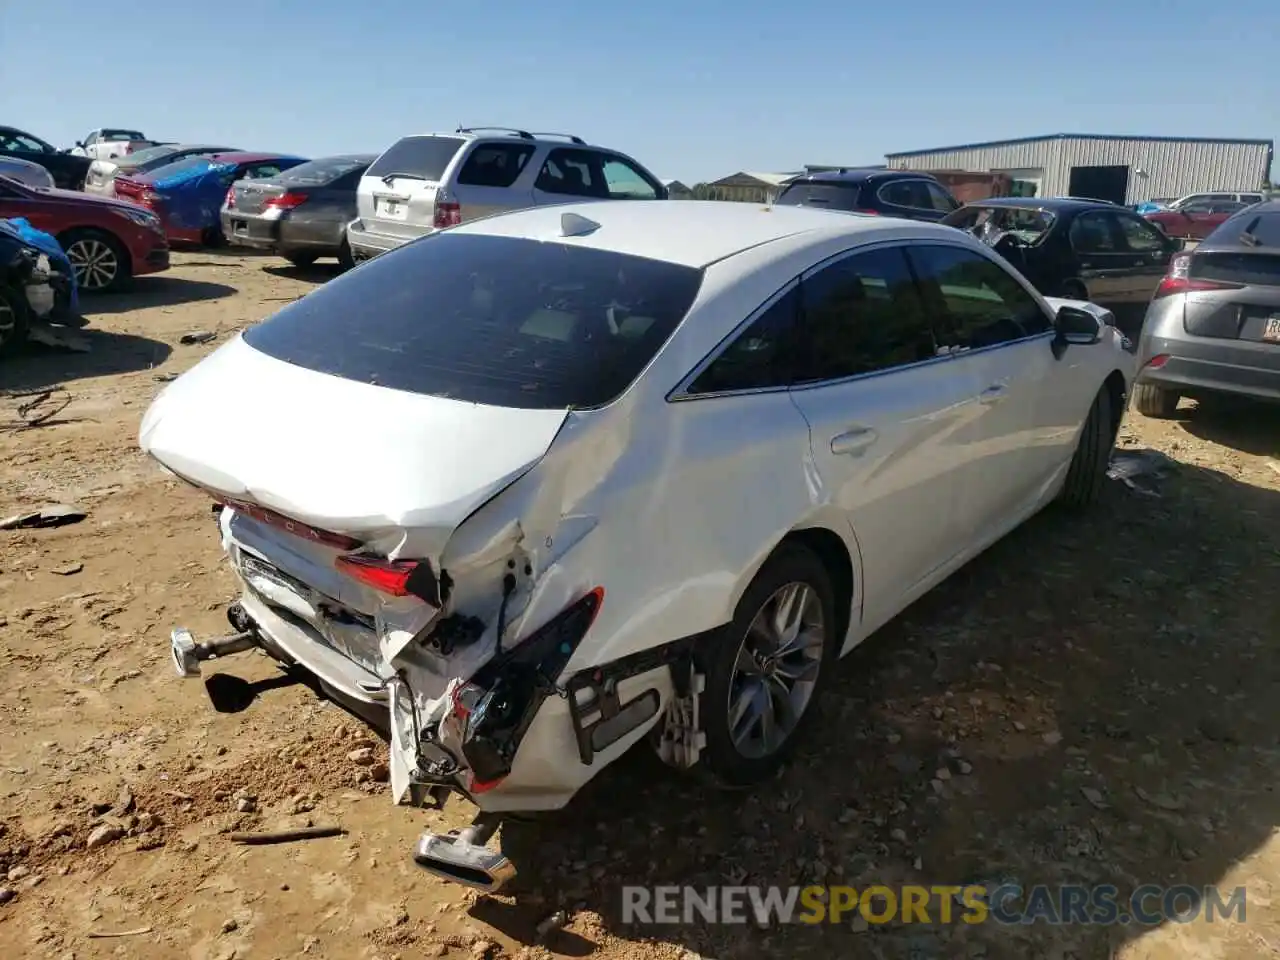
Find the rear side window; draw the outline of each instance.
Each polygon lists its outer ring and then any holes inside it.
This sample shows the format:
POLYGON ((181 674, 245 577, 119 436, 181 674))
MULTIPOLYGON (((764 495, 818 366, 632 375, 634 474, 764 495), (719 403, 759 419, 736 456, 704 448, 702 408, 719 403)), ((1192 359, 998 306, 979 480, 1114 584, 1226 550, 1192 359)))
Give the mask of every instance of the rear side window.
POLYGON ((860 199, 863 183, 859 182, 846 183, 836 182, 801 182, 789 185, 780 193, 775 202, 778 205, 810 206, 843 211, 853 211, 860 208, 860 199))
POLYGON ((805 344, 795 377, 797 383, 842 379, 854 375, 878 372, 930 359, 937 355, 937 346, 924 313, 923 306, 901 248, 886 248, 848 256, 801 280, 802 320, 805 344))
POLYGON ((923 180, 914 179, 893 181, 882 186, 878 192, 879 198, 886 204, 900 207, 924 210, 934 210, 934 201, 929 190, 930 184, 923 180))
POLYGON ((404 391, 497 406, 539 409, 600 406, 611 402, 632 383, 681 322, 701 287, 701 269, 596 249, 528 239, 443 232, 403 245, 320 287, 243 335, 249 345, 277 359, 325 374, 404 391))
POLYGON ((381 178, 396 176, 435 182, 439 182, 464 142, 461 138, 428 136, 405 137, 386 151, 369 167, 368 175, 381 178))
POLYGON ((460 185, 465 185, 507 188, 513 185, 534 153, 535 147, 531 145, 499 143, 487 144, 483 143, 474 147, 459 172, 457 180, 460 185))
POLYGON ((290 169, 278 178, 281 182, 294 186, 317 186, 327 184, 359 168, 367 166, 367 161, 350 158, 325 158, 304 163, 290 169))
POLYGON ((538 190, 556 194, 606 199, 610 197, 608 185, 605 181, 600 155, 589 151, 565 149, 551 151, 534 185, 538 190))

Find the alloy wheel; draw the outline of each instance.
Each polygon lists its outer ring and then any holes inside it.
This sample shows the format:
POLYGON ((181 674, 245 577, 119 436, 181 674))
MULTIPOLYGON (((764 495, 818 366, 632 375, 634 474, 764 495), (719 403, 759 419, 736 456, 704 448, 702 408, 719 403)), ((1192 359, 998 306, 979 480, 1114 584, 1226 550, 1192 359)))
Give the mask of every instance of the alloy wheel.
POLYGON ((113 249, 105 242, 90 237, 73 242, 66 252, 75 273, 77 283, 80 288, 88 290, 101 290, 111 285, 116 278, 119 268, 119 259, 113 249))
POLYGON ((756 613, 739 647, 729 685, 728 726, 733 745, 744 758, 759 759, 772 755, 787 742, 811 701, 824 655, 826 635, 822 603, 816 591, 804 582, 793 582, 777 589, 756 613))

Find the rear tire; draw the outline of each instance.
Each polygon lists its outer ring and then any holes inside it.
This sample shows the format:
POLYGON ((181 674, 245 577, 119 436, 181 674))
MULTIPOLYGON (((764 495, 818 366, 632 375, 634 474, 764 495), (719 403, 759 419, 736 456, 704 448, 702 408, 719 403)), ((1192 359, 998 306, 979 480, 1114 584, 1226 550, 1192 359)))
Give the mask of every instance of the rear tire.
POLYGON ((1133 403, 1136 410, 1145 417, 1156 419, 1168 419, 1174 416, 1181 397, 1179 393, 1153 384, 1136 384, 1133 389, 1133 403))
POLYGON ((0 359, 11 354, 26 341, 29 319, 29 310, 22 292, 9 288, 0 288, 0 359))
POLYGON ((301 269, 305 269, 313 266, 318 258, 318 255, 308 252, 298 252, 294 251, 284 254, 284 258, 290 262, 295 267, 301 269))
POLYGON ((352 269, 355 265, 355 261, 349 244, 345 236, 340 245, 337 256, 338 263, 342 271, 346 271, 352 269))
POLYGON ((834 669, 839 643, 833 588, 824 564, 811 550, 797 544, 785 544, 763 565, 739 601, 732 621, 694 654, 698 670, 707 677, 700 703, 700 721, 707 740, 695 770, 721 789, 744 789, 771 778, 792 754, 834 669), (784 618, 793 629, 771 635, 772 625, 786 607, 795 614, 784 618), (789 653, 773 658, 780 639, 789 653), (735 705, 744 708, 734 723, 735 705), (758 719, 743 723, 749 715, 758 719), (765 735, 766 726, 775 736, 765 735))
POLYGON ((1061 503, 1073 508, 1081 508, 1093 505, 1100 498, 1115 438, 1112 423, 1112 396, 1105 385, 1096 396, 1085 423, 1060 496, 1061 503))
POLYGON ((119 291, 131 278, 131 263, 128 251, 118 238, 106 231, 88 228, 70 230, 58 238, 72 265, 79 290, 91 293, 105 293, 119 291))

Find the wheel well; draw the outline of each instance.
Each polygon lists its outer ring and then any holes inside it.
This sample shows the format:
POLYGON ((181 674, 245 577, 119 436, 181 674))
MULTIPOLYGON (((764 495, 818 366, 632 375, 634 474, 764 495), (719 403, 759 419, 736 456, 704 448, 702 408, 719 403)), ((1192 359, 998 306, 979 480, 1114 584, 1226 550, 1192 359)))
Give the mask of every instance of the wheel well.
POLYGON ((1107 377, 1104 386, 1109 392, 1111 400, 1111 427, 1113 439, 1118 435, 1119 427, 1125 411, 1127 397, 1125 380, 1120 371, 1115 370, 1107 377))
POLYGON ((835 594, 837 625, 837 636, 842 647, 850 625, 849 621, 853 594, 853 565, 846 545, 838 535, 826 528, 815 527, 793 531, 783 538, 782 543, 798 543, 809 549, 820 559, 827 571, 835 594))

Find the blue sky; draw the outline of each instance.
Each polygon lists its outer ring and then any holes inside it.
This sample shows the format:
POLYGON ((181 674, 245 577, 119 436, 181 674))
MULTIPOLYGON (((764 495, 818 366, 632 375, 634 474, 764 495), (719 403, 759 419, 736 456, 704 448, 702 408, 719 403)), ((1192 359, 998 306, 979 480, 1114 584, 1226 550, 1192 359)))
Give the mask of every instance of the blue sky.
POLYGON ((632 154, 661 177, 695 182, 742 170, 784 171, 809 163, 880 163, 887 152, 1055 132, 1275 138, 1280 131, 1280 82, 1274 72, 1276 6, 1256 0, 1076 0, 1070 3, 815 0, 795 5, 719 0, 601 4, 567 0, 432 4, 407 0, 259 0, 255 5, 183 0, 94 3, 85 0, 0 3, 0 119, 65 147, 98 125, 136 126, 155 139, 226 142, 248 149, 275 149, 313 156, 336 152, 379 151, 404 134, 486 122, 569 132, 632 154))

